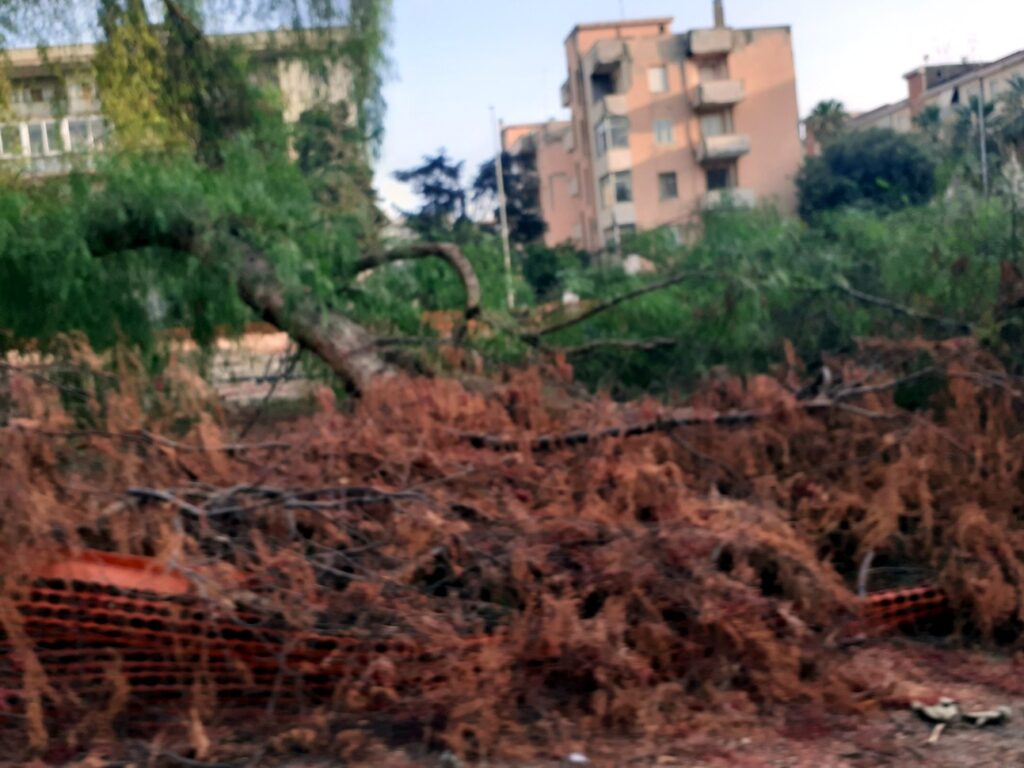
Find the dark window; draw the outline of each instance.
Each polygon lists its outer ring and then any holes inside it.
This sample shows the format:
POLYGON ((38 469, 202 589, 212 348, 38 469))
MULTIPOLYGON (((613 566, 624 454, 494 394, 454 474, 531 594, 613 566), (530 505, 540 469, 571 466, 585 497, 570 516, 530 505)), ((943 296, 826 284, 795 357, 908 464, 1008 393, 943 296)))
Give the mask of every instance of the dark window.
POLYGON ((734 185, 732 168, 728 166, 723 167, 709 168, 706 171, 707 190, 715 190, 732 188, 734 185))
POLYGON ((615 198, 616 202, 631 202, 633 199, 632 186, 632 178, 630 170, 614 173, 615 183, 615 198))
POLYGON ((677 176, 676 172, 658 173, 659 200, 666 200, 675 199, 678 197, 677 176))
POLYGON ((613 76, 610 74, 596 73, 591 76, 591 88, 593 101, 596 102, 608 95, 615 93, 615 84, 613 76))

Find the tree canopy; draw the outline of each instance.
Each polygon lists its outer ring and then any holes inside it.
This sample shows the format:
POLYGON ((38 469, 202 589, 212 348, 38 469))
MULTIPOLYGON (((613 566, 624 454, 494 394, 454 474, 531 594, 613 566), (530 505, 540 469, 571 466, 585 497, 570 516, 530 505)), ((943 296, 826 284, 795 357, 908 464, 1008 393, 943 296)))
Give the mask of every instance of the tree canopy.
POLYGON ((850 132, 836 138, 826 145, 821 156, 808 158, 797 179, 800 213, 806 219, 819 212, 855 204, 891 210, 925 202, 935 193, 935 164, 922 148, 915 137, 885 129, 871 129, 850 132))
MULTIPOLYGON (((538 241, 543 237, 546 227, 541 211, 540 200, 540 180, 537 172, 535 154, 528 152, 516 154, 501 152, 501 159, 510 241, 523 245, 538 241)), ((495 221, 499 220, 497 179, 495 161, 491 159, 481 164, 473 184, 473 199, 481 203, 492 212, 495 221)))

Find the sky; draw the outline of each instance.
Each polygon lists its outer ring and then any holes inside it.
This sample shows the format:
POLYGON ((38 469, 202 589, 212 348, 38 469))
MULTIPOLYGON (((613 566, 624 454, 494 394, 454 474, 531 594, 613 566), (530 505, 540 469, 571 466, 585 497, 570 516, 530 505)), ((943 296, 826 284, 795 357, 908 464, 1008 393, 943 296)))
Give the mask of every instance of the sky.
MULTIPOLYGON (((559 102, 559 87, 567 75, 563 42, 575 24, 629 18, 673 16, 673 32, 712 25, 712 0, 394 0, 391 58, 393 70, 385 91, 388 108, 384 143, 375 182, 388 210, 415 208, 415 197, 391 176, 394 170, 415 166, 424 156, 446 146, 451 156, 465 161, 465 176, 470 182, 480 163, 495 152, 496 134, 490 108, 507 124, 568 117, 559 102)), ((800 114, 805 115, 820 99, 839 98, 850 111, 861 111, 906 97, 904 74, 929 58, 931 62, 996 59, 1024 47, 1024 2, 1013 0, 724 0, 727 23, 731 26, 789 25, 792 29, 800 114)))

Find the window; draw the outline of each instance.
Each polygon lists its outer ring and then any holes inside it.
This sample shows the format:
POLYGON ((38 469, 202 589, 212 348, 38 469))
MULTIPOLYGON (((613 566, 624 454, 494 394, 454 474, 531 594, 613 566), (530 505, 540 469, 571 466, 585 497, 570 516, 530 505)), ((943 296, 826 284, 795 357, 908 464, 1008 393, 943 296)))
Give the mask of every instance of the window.
POLYGON ((0 155, 7 157, 20 157, 22 154, 22 146, 21 129, 20 125, 4 125, 0 127, 0 155))
POLYGON ((659 199, 663 201, 678 198, 677 175, 675 172, 658 173, 659 199))
POLYGON ((601 121, 595 129, 596 152, 599 157, 604 155, 609 147, 629 147, 629 119, 623 116, 610 116, 601 121))
POLYGON ((654 129, 655 143, 659 145, 669 145, 673 144, 673 125, 671 120, 656 120, 654 123, 654 129))
POLYGON ((702 136, 707 137, 722 135, 731 133, 733 129, 731 112, 727 111, 705 114, 700 119, 702 136))
POLYGON ((733 188, 736 185, 734 180, 735 176, 733 166, 720 166, 706 169, 706 175, 707 189, 710 191, 733 188))
POLYGON ((63 151, 64 147, 59 122, 49 121, 44 124, 46 139, 46 148, 47 154, 57 154, 63 151))
POLYGON ((726 59, 722 58, 701 63, 699 67, 699 78, 701 82, 710 82, 728 79, 728 71, 726 59))
POLYGON ((106 122, 102 117, 98 117, 90 119, 90 125, 92 136, 93 145, 94 149, 101 150, 105 147, 108 130, 106 122))
POLYGON ((632 178, 630 170, 605 175, 599 180, 601 202, 606 207, 610 207, 616 203, 632 202, 632 178))
POLYGON ((611 73, 594 73, 591 77, 591 82, 592 98, 595 103, 599 101, 606 96, 616 93, 615 79, 611 73))
POLYGON ((632 178, 630 170, 614 173, 615 185, 615 202, 630 202, 633 200, 632 189, 632 178))
POLYGON ((40 103, 44 101, 44 90, 40 87, 37 87, 29 89, 29 101, 36 103, 40 103))
POLYGON ((43 126, 38 123, 33 123, 28 125, 29 149, 29 154, 34 157, 45 155, 44 149, 43 126))
POLYGON ((86 152, 91 146, 89 126, 89 121, 82 119, 68 119, 68 131, 70 142, 70 150, 73 152, 86 152))
POLYGON ((668 74, 665 66, 660 66, 647 69, 649 91, 652 93, 663 93, 668 91, 668 74))

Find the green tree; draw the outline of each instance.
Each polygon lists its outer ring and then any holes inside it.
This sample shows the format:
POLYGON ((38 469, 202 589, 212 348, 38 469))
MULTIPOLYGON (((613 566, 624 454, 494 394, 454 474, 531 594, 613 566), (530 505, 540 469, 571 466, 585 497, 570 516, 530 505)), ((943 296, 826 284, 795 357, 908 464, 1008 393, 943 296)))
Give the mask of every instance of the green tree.
POLYGON ((943 138, 943 129, 941 113, 941 109, 937 106, 933 105, 929 105, 913 118, 913 123, 915 127, 925 139, 929 145, 936 147, 942 144, 943 138))
POLYGON ((1008 81, 1006 90, 1001 93, 997 100, 999 110, 993 120, 993 130, 1002 149, 1003 154, 1014 153, 1019 157, 1024 155, 1024 76, 1016 75, 1008 81))
POLYGON ((424 237, 435 238, 450 235, 454 228, 461 223, 468 221, 466 204, 467 194, 462 182, 463 161, 455 161, 447 155, 447 150, 441 147, 435 155, 425 157, 420 165, 393 173, 396 180, 409 184, 422 201, 421 207, 416 211, 407 213, 409 225, 424 237))
POLYGON ((849 117, 842 102, 830 99, 819 102, 812 110, 806 119, 805 124, 818 144, 823 147, 841 135, 846 129, 849 117))
POLYGON ((851 205, 863 205, 885 210, 893 210, 927 201, 935 193, 935 164, 923 150, 915 137, 882 129, 849 132, 829 143, 821 156, 808 158, 797 177, 800 215, 807 220, 823 211, 851 205))
MULTIPOLYGON (((106 89, 100 96, 114 105, 115 132, 123 123, 138 141, 124 141, 120 149, 99 160, 96 177, 56 179, 41 188, 14 183, 0 188, 0 278, 3 295, 0 318, 8 342, 48 341, 61 332, 84 330, 99 347, 119 336, 145 346, 156 323, 187 323, 200 341, 209 341, 217 324, 242 320, 249 312, 276 324, 324 361, 349 385, 361 390, 392 368, 375 345, 373 333, 354 318, 368 304, 355 282, 355 274, 399 259, 437 257, 463 289, 467 315, 479 312, 480 290, 471 262, 452 246, 405 246, 400 252, 379 253, 360 246, 366 233, 337 207, 341 186, 316 175, 316 162, 338 156, 356 184, 358 159, 377 138, 388 0, 239 0, 228 5, 242 15, 260 8, 269 24, 273 11, 301 21, 290 55, 303 60, 313 73, 340 62, 349 70, 352 86, 347 103, 358 110, 357 130, 337 137, 352 147, 316 150, 310 132, 293 137, 248 83, 239 53, 209 39, 199 23, 224 4, 158 0, 160 29, 150 24, 141 0, 101 0, 97 10, 104 24, 98 75, 106 89), (320 30, 323 24, 347 24, 344 35, 320 30), (134 97, 142 100, 143 115, 126 114, 134 97), (285 150, 295 138, 299 163, 285 150), (165 309, 155 313, 152 296, 157 295, 165 309)), ((64 8, 58 0, 10 0, 0 8, 0 23, 24 37, 50 27, 32 27, 64 8)), ((319 121, 314 114, 302 128, 307 129, 319 121)))
MULTIPOLYGON (((502 152, 501 159, 510 240, 519 244, 533 243, 541 239, 545 233, 546 225, 541 214, 540 197, 540 181, 536 167, 536 155, 533 151, 514 154, 502 152)), ((495 222, 499 219, 497 177, 493 158, 481 164, 473 184, 473 199, 487 207, 493 213, 495 222)))

